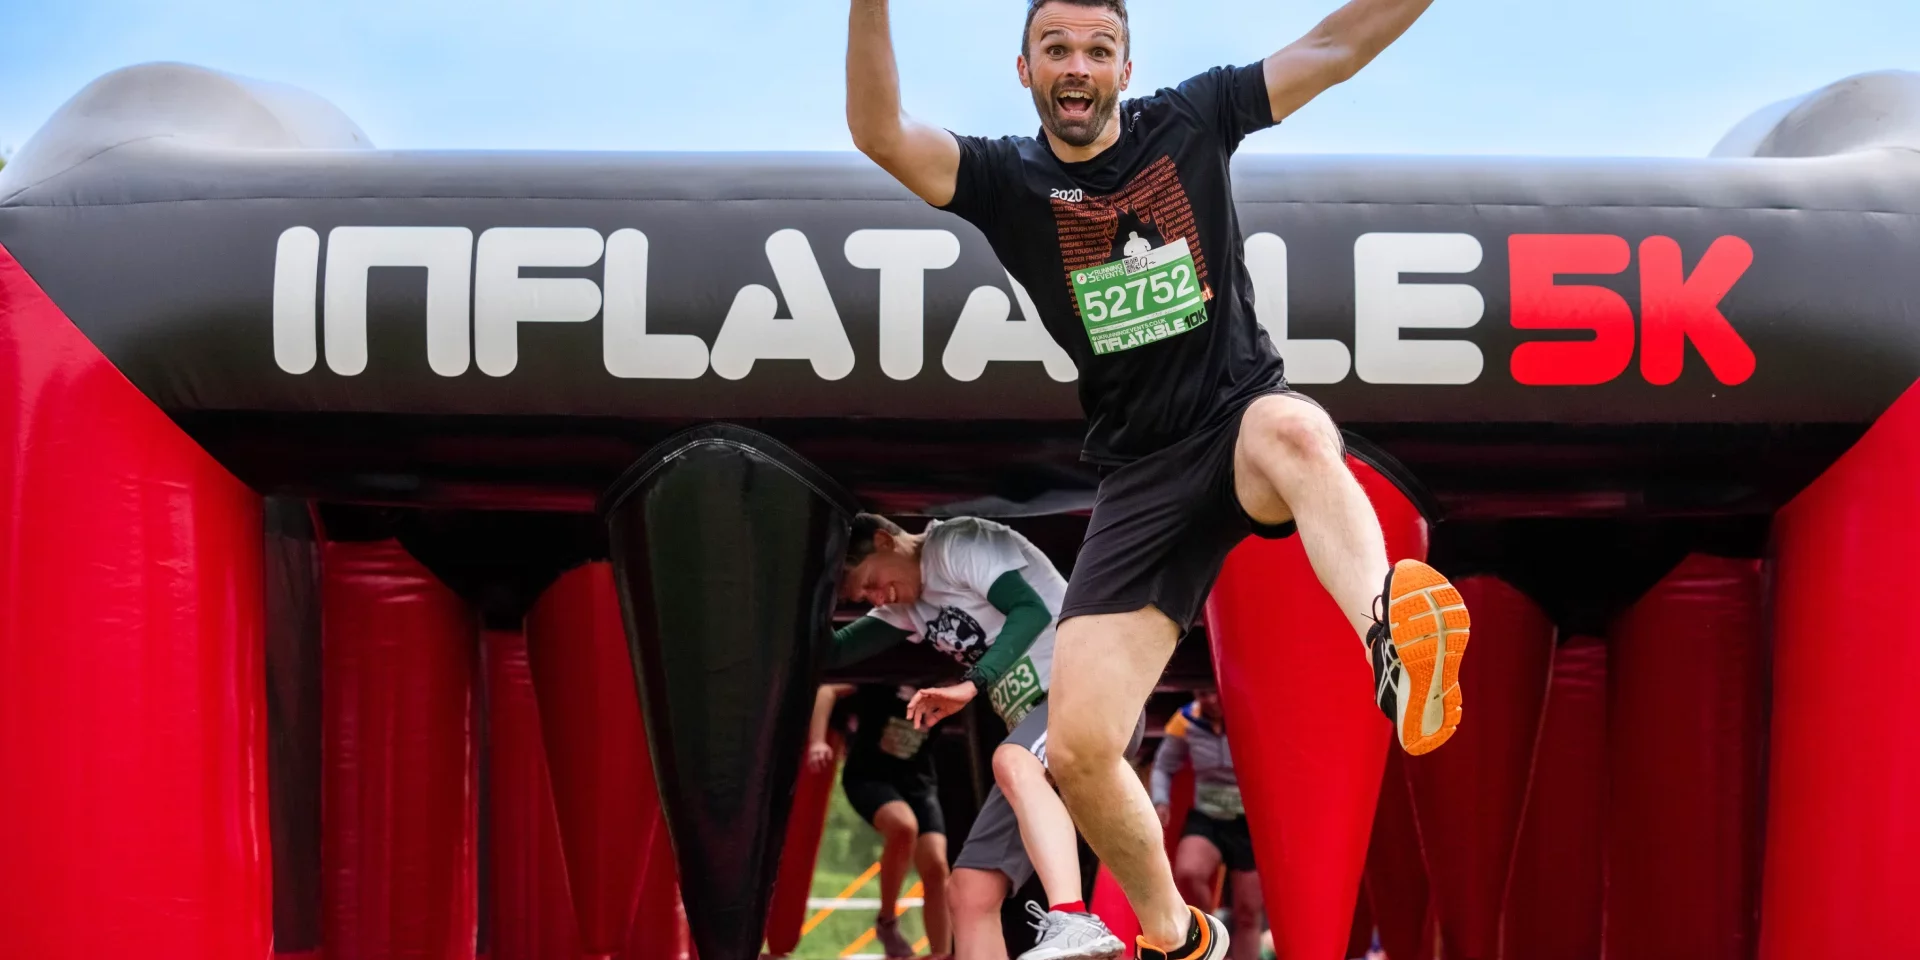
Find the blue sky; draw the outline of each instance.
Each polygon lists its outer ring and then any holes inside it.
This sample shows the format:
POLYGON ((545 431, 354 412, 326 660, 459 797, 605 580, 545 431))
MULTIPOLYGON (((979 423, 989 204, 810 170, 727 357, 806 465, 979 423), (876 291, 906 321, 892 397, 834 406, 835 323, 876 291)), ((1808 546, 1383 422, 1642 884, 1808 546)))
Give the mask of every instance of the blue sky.
MULTIPOLYGON (((21 145, 59 104, 93 78, 120 65, 176 59, 307 87, 339 104, 382 148, 843 149, 849 146, 841 115, 846 0, 583 0, 566 4, 474 0, 0 0, 0 147, 21 145)), ((1726 129, 1754 109, 1859 71, 1920 68, 1920 0, 1439 0, 1418 25, 1360 77, 1330 92, 1284 127, 1252 138, 1244 149, 1329 153, 1500 153, 1579 155, 1703 155, 1726 129)), ((895 32, 909 111, 966 133, 1031 132, 1033 109, 1012 73, 1023 6, 1018 0, 894 0, 895 32)), ((1334 6, 1333 0, 1133 0, 1135 91, 1150 90, 1212 65, 1255 60, 1302 33, 1334 6)))

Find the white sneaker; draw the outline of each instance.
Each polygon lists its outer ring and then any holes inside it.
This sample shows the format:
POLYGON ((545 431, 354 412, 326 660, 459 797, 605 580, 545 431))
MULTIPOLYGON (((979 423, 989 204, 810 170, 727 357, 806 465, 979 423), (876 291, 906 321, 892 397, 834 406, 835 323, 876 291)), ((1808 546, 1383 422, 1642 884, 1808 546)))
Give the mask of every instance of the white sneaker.
POLYGON ((1028 900, 1027 911, 1038 921, 1028 924, 1038 931, 1035 946, 1021 954, 1018 960, 1115 960, 1124 952, 1124 943, 1108 929, 1100 918, 1090 913, 1071 913, 1041 910, 1036 903, 1028 900))

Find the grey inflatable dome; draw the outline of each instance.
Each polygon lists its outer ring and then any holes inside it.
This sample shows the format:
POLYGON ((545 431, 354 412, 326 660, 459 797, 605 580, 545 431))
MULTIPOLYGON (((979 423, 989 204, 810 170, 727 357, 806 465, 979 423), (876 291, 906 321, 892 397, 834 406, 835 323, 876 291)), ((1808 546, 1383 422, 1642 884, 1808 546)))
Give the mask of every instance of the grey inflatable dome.
POLYGON ((1755 112, 1728 132, 1709 154, 1713 157, 1804 158, 1891 148, 1920 151, 1920 72, 1882 71, 1855 75, 1799 97, 1777 102, 1755 112))
POLYGON ((150 63, 123 68, 98 78, 65 103, 0 172, 0 198, 19 192, 116 149, 135 143, 157 146, 170 140, 182 145, 234 149, 367 149, 373 146, 363 131, 333 104, 316 95, 294 87, 180 63, 150 63))

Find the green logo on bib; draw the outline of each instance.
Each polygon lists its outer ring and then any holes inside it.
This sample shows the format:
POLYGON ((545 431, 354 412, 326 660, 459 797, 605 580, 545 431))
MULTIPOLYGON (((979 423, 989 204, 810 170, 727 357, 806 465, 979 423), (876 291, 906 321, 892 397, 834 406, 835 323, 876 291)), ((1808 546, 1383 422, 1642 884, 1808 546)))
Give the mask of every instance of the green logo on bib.
POLYGON ((1136 245, 1147 244, 1135 235, 1121 260, 1073 272, 1073 290, 1095 355, 1125 351, 1187 332, 1207 322, 1203 292, 1186 238, 1155 248, 1136 252, 1136 245))
POLYGON ((989 689, 989 703, 1010 729, 1018 724, 1044 694, 1037 672, 1030 657, 1023 657, 989 689))

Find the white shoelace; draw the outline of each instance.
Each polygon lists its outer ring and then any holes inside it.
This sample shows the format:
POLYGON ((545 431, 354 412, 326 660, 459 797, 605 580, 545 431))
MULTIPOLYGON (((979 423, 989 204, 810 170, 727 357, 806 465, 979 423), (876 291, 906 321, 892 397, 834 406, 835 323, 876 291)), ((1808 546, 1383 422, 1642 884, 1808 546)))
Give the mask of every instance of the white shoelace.
POLYGON ((1042 908, 1034 900, 1027 900, 1025 906, 1025 911, 1038 922, 1029 921, 1028 925, 1036 930, 1037 939, 1042 938, 1050 925, 1049 911, 1042 908))

